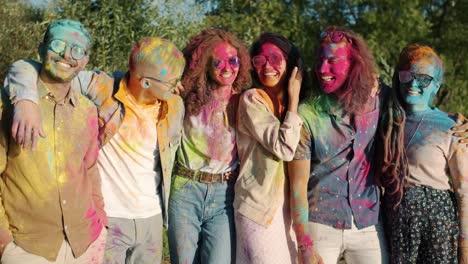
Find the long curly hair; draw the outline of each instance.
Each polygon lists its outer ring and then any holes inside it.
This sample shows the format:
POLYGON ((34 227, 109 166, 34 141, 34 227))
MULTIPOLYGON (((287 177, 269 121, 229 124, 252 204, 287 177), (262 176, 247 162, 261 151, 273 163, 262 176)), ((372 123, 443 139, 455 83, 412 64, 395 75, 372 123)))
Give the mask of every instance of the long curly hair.
MULTIPOLYGON (((338 103, 340 103, 345 111, 349 113, 354 113, 365 107, 370 102, 370 95, 373 88, 378 70, 373 56, 366 43, 360 35, 348 29, 335 26, 327 26, 324 31, 320 34, 319 41, 319 46, 317 52, 317 56, 320 56, 320 50, 322 45, 330 43, 337 43, 344 42, 350 47, 351 65, 348 77, 343 85, 344 87, 340 96, 338 96, 338 103), (329 34, 323 34, 323 32, 339 32, 344 33, 344 37, 337 42, 333 41, 329 34)), ((316 74, 313 74, 313 79, 315 94, 323 96, 323 93, 319 87, 319 82, 316 74)), ((317 57, 314 69, 319 66, 320 59, 317 57)))
POLYGON ((187 45, 182 51, 187 62, 184 71, 182 79, 182 84, 185 88, 181 95, 184 97, 187 115, 196 115, 200 113, 201 107, 211 101, 216 84, 209 76, 209 67, 211 67, 211 58, 214 47, 220 43, 227 42, 236 49, 240 60, 240 65, 238 74, 232 86, 233 92, 238 93, 245 88, 249 88, 251 84, 250 71, 251 67, 249 54, 244 44, 233 34, 227 31, 220 29, 211 28, 203 30, 201 33, 191 37, 187 45))
POLYGON ((409 69, 412 63, 423 59, 430 60, 438 64, 440 70, 435 77, 439 82, 443 82, 443 65, 441 59, 431 47, 412 44, 405 47, 400 54, 398 63, 393 73, 391 94, 384 106, 382 113, 380 117, 377 135, 377 146, 376 150, 377 156, 377 171, 376 175, 377 179, 385 189, 386 194, 392 204, 394 210, 400 204, 404 194, 404 189, 407 177, 409 174, 408 159, 404 144, 404 135, 406 115, 403 105, 404 100, 403 96, 400 92, 400 82, 398 76, 398 70, 409 69))

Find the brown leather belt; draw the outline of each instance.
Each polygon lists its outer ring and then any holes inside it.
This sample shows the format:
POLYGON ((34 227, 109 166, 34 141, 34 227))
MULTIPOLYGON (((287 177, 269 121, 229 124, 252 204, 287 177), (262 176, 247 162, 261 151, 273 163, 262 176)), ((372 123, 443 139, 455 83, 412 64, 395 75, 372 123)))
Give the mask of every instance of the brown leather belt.
POLYGON ((176 165, 174 169, 174 174, 175 174, 182 177, 195 180, 204 183, 222 183, 226 181, 227 181, 227 175, 229 175, 229 181, 235 180, 237 177, 238 172, 236 171, 221 173, 214 174, 206 172, 195 170, 188 169, 184 167, 176 165))

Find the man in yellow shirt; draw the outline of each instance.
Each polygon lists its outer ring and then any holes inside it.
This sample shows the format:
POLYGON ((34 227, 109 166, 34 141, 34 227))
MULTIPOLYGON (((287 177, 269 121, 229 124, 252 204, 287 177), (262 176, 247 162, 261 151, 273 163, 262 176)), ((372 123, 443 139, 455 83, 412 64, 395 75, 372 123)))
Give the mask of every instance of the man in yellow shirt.
POLYGON ((107 222, 101 190, 101 183, 96 163, 98 151, 98 123, 97 112, 93 104, 84 97, 74 91, 80 84, 75 76, 85 67, 89 59, 88 54, 90 42, 89 34, 82 24, 76 21, 62 19, 53 22, 49 25, 39 49, 42 62, 37 82, 39 99, 39 110, 43 119, 44 130, 49 136, 38 141, 36 152, 24 149, 12 139, 10 129, 12 118, 12 107, 7 98, 3 95, 1 109, 0 150, 0 170, 2 174, 0 185, 2 204, 0 208, 0 251, 2 255, 1 263, 97 263, 102 261, 106 232, 104 228, 107 222))

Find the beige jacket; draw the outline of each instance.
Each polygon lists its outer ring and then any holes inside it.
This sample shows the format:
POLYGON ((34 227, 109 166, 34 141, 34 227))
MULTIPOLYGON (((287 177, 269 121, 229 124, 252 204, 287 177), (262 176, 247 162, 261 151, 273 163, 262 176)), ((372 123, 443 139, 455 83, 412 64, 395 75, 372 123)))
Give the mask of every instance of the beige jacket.
POLYGON ((281 202, 285 194, 286 177, 284 162, 292 160, 299 141, 302 121, 298 115, 287 111, 283 123, 274 115, 273 104, 268 96, 262 89, 252 89, 245 92, 240 99, 237 118, 237 145, 240 162, 240 171, 235 187, 235 195, 234 206, 237 212, 257 223, 266 226, 270 224, 276 211, 282 204, 281 202))

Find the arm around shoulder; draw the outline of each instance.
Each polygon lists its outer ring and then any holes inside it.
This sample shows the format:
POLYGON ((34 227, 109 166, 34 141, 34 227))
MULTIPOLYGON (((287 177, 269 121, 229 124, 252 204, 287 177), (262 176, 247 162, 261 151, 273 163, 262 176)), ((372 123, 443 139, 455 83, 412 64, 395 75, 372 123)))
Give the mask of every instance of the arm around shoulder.
POLYGON ((39 100, 37 90, 37 82, 38 78, 42 65, 41 63, 33 60, 19 60, 10 65, 4 84, 4 88, 7 93, 14 104, 15 102, 22 100, 29 100, 38 104, 39 100))
POLYGON ((448 160, 449 169, 453 182, 454 189, 457 199, 458 209, 460 220, 460 242, 462 248, 468 248, 468 161, 468 147, 464 144, 459 142, 455 139, 452 139, 452 147, 451 151, 452 153, 448 160))

